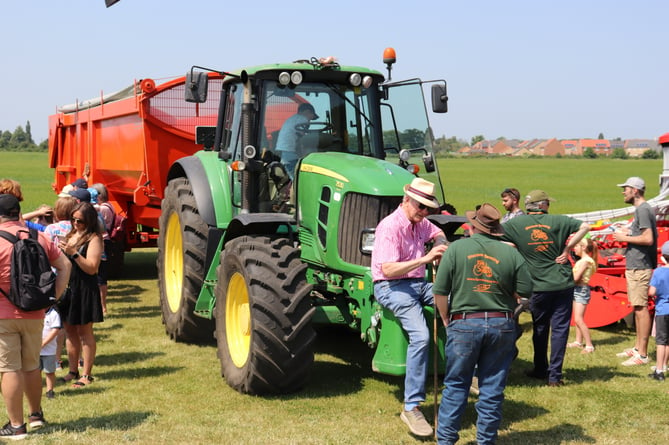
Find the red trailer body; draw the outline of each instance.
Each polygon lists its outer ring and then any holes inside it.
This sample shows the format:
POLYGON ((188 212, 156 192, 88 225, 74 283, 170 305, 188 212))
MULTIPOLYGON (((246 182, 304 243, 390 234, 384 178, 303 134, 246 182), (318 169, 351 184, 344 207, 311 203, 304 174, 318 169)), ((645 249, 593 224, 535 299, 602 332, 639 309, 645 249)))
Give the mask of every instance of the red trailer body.
POLYGON ((126 250, 141 246, 150 247, 156 244, 160 206, 166 184, 168 168, 177 160, 203 148, 195 143, 195 126, 216 126, 222 76, 211 75, 207 102, 202 105, 184 102, 185 77, 179 77, 158 85, 151 79, 138 80, 130 87, 120 92, 61 108, 57 113, 49 117, 49 166, 55 169, 54 191, 58 192, 79 177, 86 176, 90 184, 101 182, 107 187, 110 201, 118 211, 127 216, 126 250))

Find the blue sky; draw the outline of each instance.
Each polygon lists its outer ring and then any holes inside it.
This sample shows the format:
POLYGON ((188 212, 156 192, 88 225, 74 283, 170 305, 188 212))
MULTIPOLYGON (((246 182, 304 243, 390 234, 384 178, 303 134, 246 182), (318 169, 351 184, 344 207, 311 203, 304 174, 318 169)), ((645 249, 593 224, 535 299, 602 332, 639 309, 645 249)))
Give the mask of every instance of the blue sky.
POLYGON ((3 24, 0 31, 3 68, 0 72, 0 130, 11 130, 30 121, 34 139, 39 142, 47 138, 48 116, 61 106, 121 89, 142 78, 162 79, 184 74, 194 64, 228 71, 250 65, 333 55, 343 64, 367 66, 386 72, 381 59, 384 47, 393 46, 398 53, 392 80, 407 78, 447 79, 449 91, 449 114, 431 116, 436 135, 470 140, 475 134, 491 138, 590 138, 602 133, 609 138, 655 138, 669 131, 669 2, 665 0, 638 1, 602 0, 549 0, 369 2, 343 0, 332 2, 294 0, 282 2, 261 0, 243 2, 188 0, 123 0, 107 9, 103 0, 69 0, 60 2, 11 1, 2 3, 3 24))

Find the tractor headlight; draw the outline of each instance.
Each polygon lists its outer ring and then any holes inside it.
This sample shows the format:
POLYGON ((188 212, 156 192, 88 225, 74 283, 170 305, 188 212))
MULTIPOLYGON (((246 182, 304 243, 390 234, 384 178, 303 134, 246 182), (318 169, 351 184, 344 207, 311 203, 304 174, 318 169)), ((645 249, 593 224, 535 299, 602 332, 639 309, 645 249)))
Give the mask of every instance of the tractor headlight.
POLYGON ((371 255, 375 238, 375 228, 368 228, 363 230, 361 234, 360 245, 360 251, 364 254, 371 255))

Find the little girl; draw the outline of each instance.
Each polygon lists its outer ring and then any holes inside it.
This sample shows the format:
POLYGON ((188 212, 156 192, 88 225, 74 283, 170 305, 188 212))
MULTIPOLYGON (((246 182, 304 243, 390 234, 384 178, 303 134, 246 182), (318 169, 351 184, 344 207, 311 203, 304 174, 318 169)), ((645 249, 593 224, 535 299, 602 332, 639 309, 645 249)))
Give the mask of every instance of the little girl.
POLYGON ((580 258, 574 265, 572 269, 575 283, 574 293, 573 308, 574 322, 576 326, 576 341, 568 344, 567 347, 583 347, 582 353, 593 353, 594 349, 588 328, 584 320, 585 311, 590 299, 590 291, 589 282, 597 267, 598 250, 596 245, 592 239, 584 238, 574 247, 574 252, 576 256, 580 258))

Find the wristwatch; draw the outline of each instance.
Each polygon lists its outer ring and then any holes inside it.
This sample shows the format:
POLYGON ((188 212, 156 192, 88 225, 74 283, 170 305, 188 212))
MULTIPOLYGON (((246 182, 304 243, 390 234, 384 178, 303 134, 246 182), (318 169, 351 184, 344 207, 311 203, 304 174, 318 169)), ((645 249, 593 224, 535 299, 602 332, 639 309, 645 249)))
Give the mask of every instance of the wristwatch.
POLYGON ((71 257, 72 260, 74 260, 80 256, 78 252, 75 252, 71 257))

